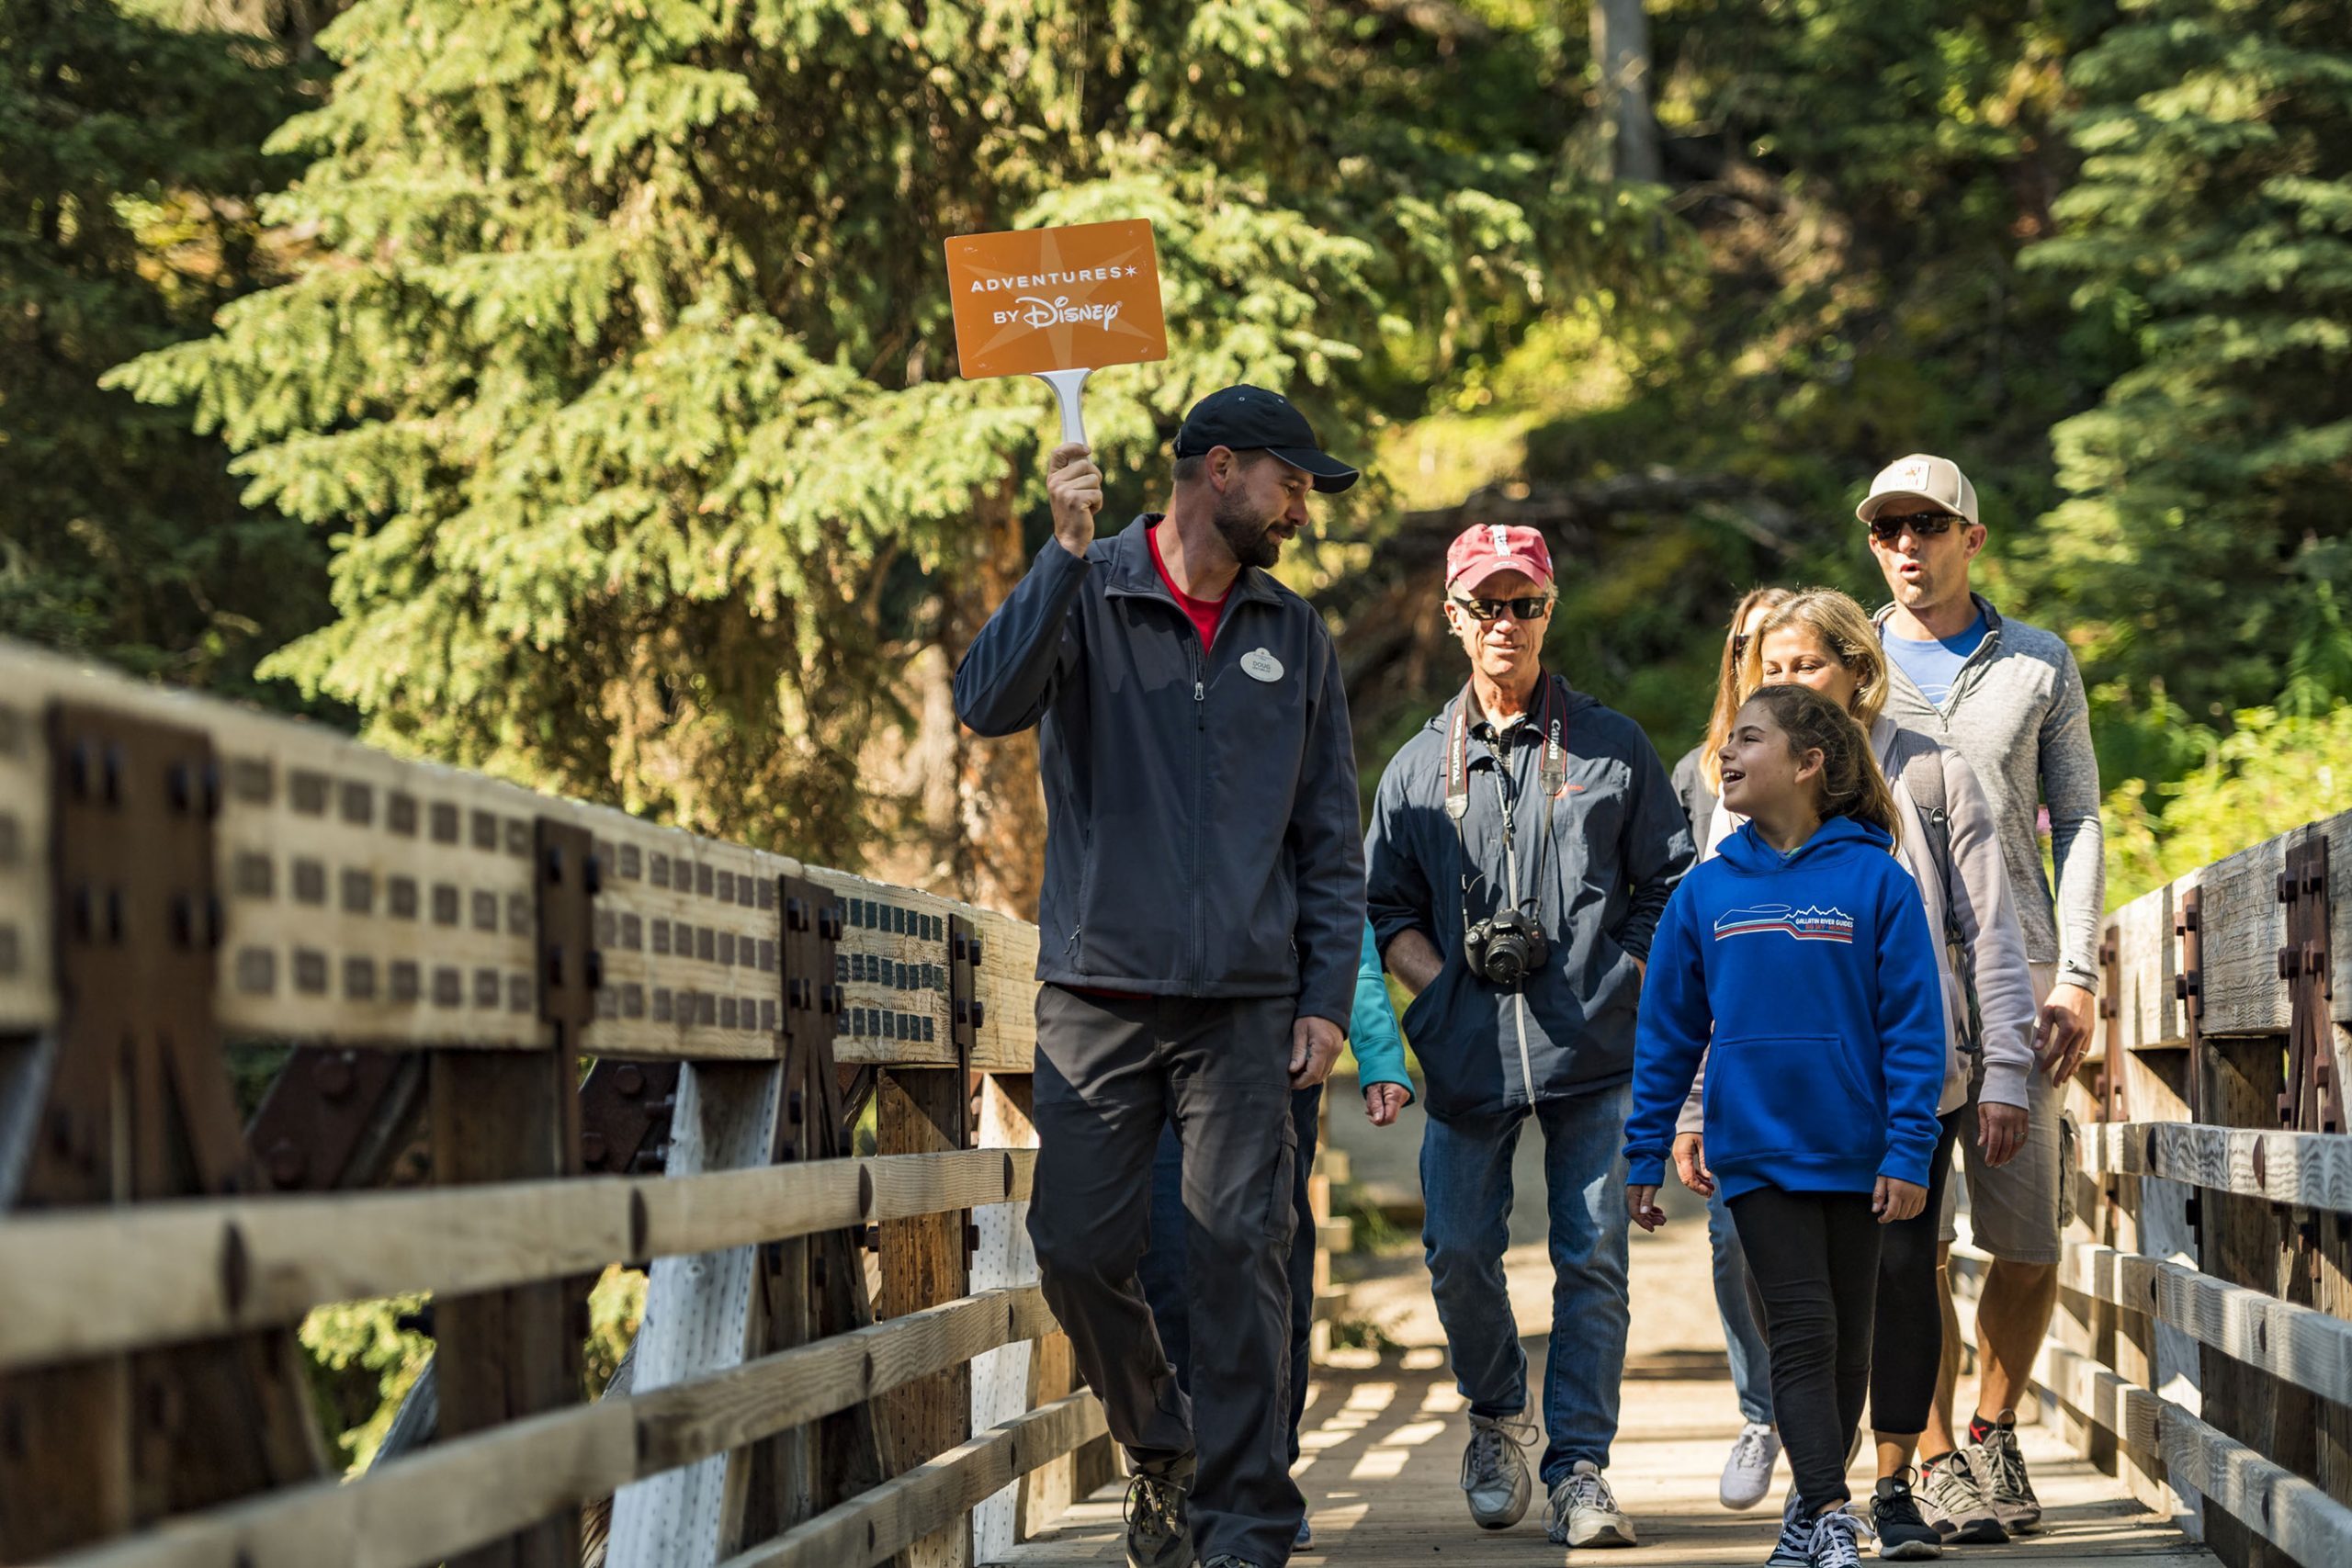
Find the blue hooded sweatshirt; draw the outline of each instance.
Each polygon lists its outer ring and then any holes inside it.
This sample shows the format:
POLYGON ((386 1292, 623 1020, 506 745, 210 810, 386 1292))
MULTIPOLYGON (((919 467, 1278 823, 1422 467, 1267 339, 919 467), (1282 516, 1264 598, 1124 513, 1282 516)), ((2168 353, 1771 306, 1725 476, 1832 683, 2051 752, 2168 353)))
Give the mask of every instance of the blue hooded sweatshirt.
POLYGON ((1768 1184, 1790 1191, 1871 1191, 1881 1175, 1924 1186, 1938 1136, 1945 1049, 1940 977, 1917 887, 1881 829, 1844 816, 1828 818, 1808 841, 1785 857, 1747 824, 1678 886, 1657 931, 1638 1015, 1633 1110, 1625 1131, 1629 1185, 1662 1184, 1678 1114, 1712 1037, 1702 1100, 1706 1161, 1728 1199, 1768 1184))

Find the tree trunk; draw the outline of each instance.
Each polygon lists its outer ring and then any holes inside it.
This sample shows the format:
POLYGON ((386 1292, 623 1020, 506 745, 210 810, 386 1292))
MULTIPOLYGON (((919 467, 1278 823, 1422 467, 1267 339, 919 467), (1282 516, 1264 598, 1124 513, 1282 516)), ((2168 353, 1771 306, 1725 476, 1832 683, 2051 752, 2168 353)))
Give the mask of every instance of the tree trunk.
POLYGON ((1622 181, 1661 182, 1663 174, 1658 135, 1650 102, 1651 56, 1647 18, 1642 0, 1592 0, 1589 11, 1591 43, 1598 81, 1598 110, 1601 175, 1622 181))

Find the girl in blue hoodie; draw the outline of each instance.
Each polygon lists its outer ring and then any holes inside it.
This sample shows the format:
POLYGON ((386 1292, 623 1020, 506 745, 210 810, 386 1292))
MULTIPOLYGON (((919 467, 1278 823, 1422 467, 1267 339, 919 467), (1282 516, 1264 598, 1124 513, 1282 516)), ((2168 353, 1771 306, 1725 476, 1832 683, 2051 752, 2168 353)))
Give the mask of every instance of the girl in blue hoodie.
POLYGON ((1712 1040, 1702 1100, 1707 1159, 1729 1205, 1763 1305, 1774 1408, 1796 1483, 1772 1563, 1860 1568, 1844 1469, 1867 1394, 1881 1226, 1916 1215, 1924 1204, 1945 1065, 1942 985, 1917 886, 1891 852, 1896 807, 1859 725, 1839 706, 1805 686, 1767 686, 1743 705, 1720 752, 1723 804, 1749 821, 1678 886, 1658 926, 1639 1010, 1633 1108, 1626 1133, 1629 1213, 1647 1231, 1665 1222, 1657 1201, 1680 1107, 1712 1040))

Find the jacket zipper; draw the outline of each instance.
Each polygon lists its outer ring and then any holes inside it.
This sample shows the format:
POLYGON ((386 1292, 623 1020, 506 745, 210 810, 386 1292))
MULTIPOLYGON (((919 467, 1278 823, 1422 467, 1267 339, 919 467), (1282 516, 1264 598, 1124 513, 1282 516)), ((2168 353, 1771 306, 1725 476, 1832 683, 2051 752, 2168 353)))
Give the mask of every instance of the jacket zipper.
POLYGON ((1193 663, 1196 734, 1194 759, 1194 794, 1193 816, 1192 901, 1193 919, 1192 968, 1196 982, 1205 971, 1204 912, 1200 891, 1204 883, 1201 862, 1202 825, 1205 788, 1205 693, 1204 666, 1206 651, 1188 615, 1186 627, 1194 632, 1193 663))

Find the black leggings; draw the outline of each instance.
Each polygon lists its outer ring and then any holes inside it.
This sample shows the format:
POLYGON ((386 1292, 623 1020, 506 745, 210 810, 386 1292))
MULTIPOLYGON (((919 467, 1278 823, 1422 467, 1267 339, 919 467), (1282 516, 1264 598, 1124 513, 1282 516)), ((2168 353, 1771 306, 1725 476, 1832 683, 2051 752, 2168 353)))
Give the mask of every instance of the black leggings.
POLYGON ((1942 1283, 1937 1268, 1941 1205, 1964 1109, 1941 1119, 1941 1134, 1932 1157, 1926 1202, 1919 1215, 1883 1227, 1870 1393, 1872 1429, 1893 1435, 1916 1437, 1927 1427, 1942 1351, 1942 1283))
POLYGON ((1774 1414, 1804 1510, 1808 1515, 1849 1500, 1844 1472, 1870 1383, 1871 1331, 1882 1235, 1868 1192, 1791 1192, 1767 1186, 1728 1201, 1761 1305, 1770 1358, 1774 1414))

